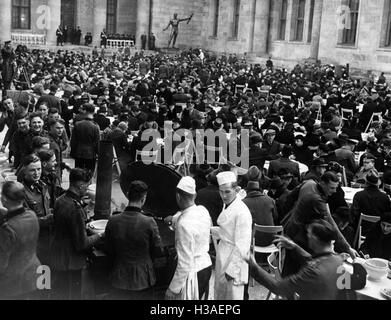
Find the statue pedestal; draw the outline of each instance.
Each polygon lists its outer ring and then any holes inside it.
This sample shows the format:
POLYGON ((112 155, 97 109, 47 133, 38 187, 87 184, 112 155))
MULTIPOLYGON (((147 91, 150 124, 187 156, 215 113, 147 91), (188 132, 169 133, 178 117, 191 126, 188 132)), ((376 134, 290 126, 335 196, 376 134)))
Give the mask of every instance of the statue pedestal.
POLYGON ((179 48, 175 48, 169 47, 171 48, 161 48, 161 52, 165 54, 177 54, 181 53, 181 50, 179 48))

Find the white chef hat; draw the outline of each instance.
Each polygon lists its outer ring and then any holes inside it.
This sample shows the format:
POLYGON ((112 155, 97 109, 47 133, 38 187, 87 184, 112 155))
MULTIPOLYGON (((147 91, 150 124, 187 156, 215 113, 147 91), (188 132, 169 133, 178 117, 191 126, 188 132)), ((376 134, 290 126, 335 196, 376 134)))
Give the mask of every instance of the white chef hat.
POLYGON ((222 172, 220 173, 216 176, 219 186, 231 183, 233 183, 237 182, 237 177, 234 172, 230 171, 226 171, 228 172, 222 172))
POLYGON ((177 186, 177 189, 179 189, 189 194, 195 195, 196 193, 196 184, 195 180, 191 177, 187 176, 188 177, 183 177, 180 181, 177 186))

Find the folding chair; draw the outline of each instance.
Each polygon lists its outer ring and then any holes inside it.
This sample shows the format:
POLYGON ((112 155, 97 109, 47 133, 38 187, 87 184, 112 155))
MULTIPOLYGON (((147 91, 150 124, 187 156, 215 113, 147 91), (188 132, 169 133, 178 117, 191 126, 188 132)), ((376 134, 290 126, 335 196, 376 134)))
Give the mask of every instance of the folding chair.
POLYGON ((235 93, 236 95, 239 91, 243 92, 246 87, 245 85, 236 85, 235 89, 235 93))
MULTIPOLYGON (((279 266, 279 261, 280 257, 279 253, 271 253, 268 257, 267 259, 269 268, 269 272, 275 276, 276 280, 281 280, 282 278, 282 274, 281 276, 282 271, 279 266)), ((271 296, 272 292, 270 290, 265 300, 269 300, 271 296)), ((276 296, 276 300, 277 299, 280 297, 276 296)))
POLYGON ((364 241, 366 237, 362 236, 362 226, 361 228, 362 221, 364 221, 372 223, 378 223, 376 222, 380 221, 380 216, 372 216, 361 214, 359 220, 358 226, 356 231, 354 243, 356 244, 357 243, 356 249, 359 249, 364 241))
POLYGON ((374 122, 374 118, 377 117, 378 117, 378 118, 381 123, 383 120, 382 116, 382 112, 376 112, 378 113, 373 113, 367 126, 366 131, 365 129, 364 133, 367 133, 370 127, 370 125, 374 122))
MULTIPOLYGON (((256 253, 267 254, 275 253, 279 253, 279 257, 278 266, 281 271, 282 269, 282 258, 281 249, 277 248, 274 244, 270 244, 269 246, 258 246, 254 243, 256 243, 255 239, 257 232, 265 234, 271 234, 275 235, 279 234, 283 235, 283 226, 265 226, 254 224, 252 232, 252 246, 254 254, 256 253)), ((249 282, 252 287, 254 284, 254 279, 250 278, 249 282)))
POLYGON ((354 113, 354 111, 350 109, 342 108, 341 109, 341 115, 343 120, 349 120, 353 117, 354 113))

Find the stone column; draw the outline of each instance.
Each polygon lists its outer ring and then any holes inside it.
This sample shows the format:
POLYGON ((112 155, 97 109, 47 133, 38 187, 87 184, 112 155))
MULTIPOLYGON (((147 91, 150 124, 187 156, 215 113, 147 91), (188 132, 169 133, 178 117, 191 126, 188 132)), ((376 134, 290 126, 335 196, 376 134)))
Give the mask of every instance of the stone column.
POLYGON ((47 40, 47 44, 50 45, 56 45, 57 41, 56 31, 59 26, 61 23, 61 1, 55 0, 48 0, 47 5, 50 9, 49 15, 50 17, 50 26, 46 34, 47 40))
POLYGON ((320 37, 322 16, 323 4, 323 0, 315 0, 314 14, 313 21, 312 38, 310 55, 310 59, 318 60, 319 49, 320 37))
POLYGON ((0 2, 0 38, 1 46, 3 46, 5 41, 11 40, 11 28, 12 12, 11 14, 12 9, 11 8, 12 0, 3 0, 1 1, 0 2))
POLYGON ((148 47, 149 30, 150 22, 149 23, 150 17, 150 1, 148 0, 137 0, 137 10, 136 31, 136 47, 137 49, 141 49, 141 35, 145 34, 147 37, 147 44, 146 46, 148 47))
POLYGON ((107 19, 107 0, 93 0, 94 4, 93 15, 93 45, 96 46, 100 47, 100 40, 101 42, 100 36, 103 29, 106 29, 107 19))
POLYGON ((270 0, 257 0, 255 6, 255 21, 254 26, 253 51, 259 55, 263 55, 267 54, 267 45, 269 33, 269 26, 270 4, 270 0))

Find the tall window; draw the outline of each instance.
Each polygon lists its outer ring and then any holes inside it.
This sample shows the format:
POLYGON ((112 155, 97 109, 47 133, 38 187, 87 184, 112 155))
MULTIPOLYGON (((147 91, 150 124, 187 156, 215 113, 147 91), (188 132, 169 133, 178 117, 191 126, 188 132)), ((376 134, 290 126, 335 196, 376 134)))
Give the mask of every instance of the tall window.
POLYGON ((293 5, 293 10, 292 14, 293 18, 291 26, 292 26, 291 33, 291 40, 294 41, 303 41, 304 26, 305 12, 305 8, 306 0, 294 0, 293 5))
POLYGON ((278 40, 285 40, 286 29, 287 15, 288 4, 288 0, 282 0, 281 5, 280 15, 279 22, 278 36, 278 40))
POLYGON ((391 47, 391 0, 386 0, 385 3, 384 13, 382 27, 382 41, 381 46, 384 47, 391 47))
POLYGON ((309 25, 308 30, 308 36, 307 40, 309 44, 310 43, 312 42, 312 34, 313 26, 314 14, 315 0, 311 0, 310 7, 309 25))
POLYGON ((12 0, 12 28, 15 29, 30 29, 31 13, 31 0, 12 0))
POLYGON ((234 0, 234 17, 232 29, 232 38, 235 38, 235 40, 238 36, 239 26, 240 8, 240 0, 234 0))
POLYGON ((213 37, 217 37, 218 33, 219 14, 220 1, 218 0, 214 0, 214 6, 215 4, 214 13, 213 30, 213 37))
POLYGON ((358 23, 359 7, 359 0, 342 0, 342 6, 346 6, 346 8, 349 8, 350 13, 348 12, 345 20, 344 21, 344 27, 340 33, 339 42, 340 44, 349 45, 355 45, 356 41, 358 23))
POLYGON ((117 17, 117 0, 107 0, 107 25, 106 30, 108 34, 114 34, 116 33, 117 17))

